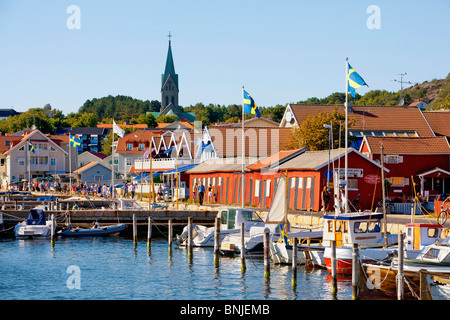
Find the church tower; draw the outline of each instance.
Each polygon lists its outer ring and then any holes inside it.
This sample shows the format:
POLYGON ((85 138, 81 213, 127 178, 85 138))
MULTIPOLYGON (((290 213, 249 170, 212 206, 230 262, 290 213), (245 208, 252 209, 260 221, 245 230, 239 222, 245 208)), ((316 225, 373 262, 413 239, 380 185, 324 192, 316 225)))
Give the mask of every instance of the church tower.
POLYGON ((162 112, 169 106, 174 112, 178 112, 178 96, 179 92, 178 81, 178 76, 175 72, 171 46, 171 36, 169 31, 169 45, 164 74, 161 75, 161 112, 166 113, 168 112, 162 112))

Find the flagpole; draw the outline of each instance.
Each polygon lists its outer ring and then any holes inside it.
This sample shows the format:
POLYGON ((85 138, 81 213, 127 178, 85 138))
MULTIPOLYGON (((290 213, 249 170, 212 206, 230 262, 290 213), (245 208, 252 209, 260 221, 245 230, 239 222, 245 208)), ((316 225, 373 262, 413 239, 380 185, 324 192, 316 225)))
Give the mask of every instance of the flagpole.
POLYGON ((348 153, 347 155, 348 147, 348 56, 346 59, 346 74, 345 101, 345 184, 345 201, 344 205, 345 213, 348 213, 348 153))
MULTIPOLYGON (((241 195, 242 206, 244 209, 245 205, 245 143, 244 124, 245 119, 244 106, 244 102, 242 105, 242 176, 241 195)), ((242 86, 242 95, 244 98, 244 86, 242 86)))
POLYGON ((112 164, 111 181, 112 191, 111 198, 113 201, 114 197, 114 167, 115 157, 114 140, 114 120, 113 120, 112 145, 112 164))
POLYGON ((69 167, 70 183, 70 187, 69 194, 72 195, 72 176, 71 161, 72 163, 71 154, 71 148, 70 137, 70 133, 69 136, 69 167))

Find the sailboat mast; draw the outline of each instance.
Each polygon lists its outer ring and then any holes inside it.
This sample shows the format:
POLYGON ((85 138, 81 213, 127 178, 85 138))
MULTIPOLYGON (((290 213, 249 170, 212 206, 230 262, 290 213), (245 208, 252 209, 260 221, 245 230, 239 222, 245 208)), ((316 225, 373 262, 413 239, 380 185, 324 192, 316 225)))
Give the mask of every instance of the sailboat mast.
POLYGON ((387 219, 386 215, 385 198, 385 192, 384 173, 384 148, 382 142, 381 144, 381 175, 382 191, 382 195, 383 215, 383 225, 384 241, 384 245, 387 246, 387 219))
POLYGON ((345 198, 344 207, 345 213, 348 213, 348 58, 346 58, 346 77, 345 98, 345 169, 344 173, 345 177, 345 198))

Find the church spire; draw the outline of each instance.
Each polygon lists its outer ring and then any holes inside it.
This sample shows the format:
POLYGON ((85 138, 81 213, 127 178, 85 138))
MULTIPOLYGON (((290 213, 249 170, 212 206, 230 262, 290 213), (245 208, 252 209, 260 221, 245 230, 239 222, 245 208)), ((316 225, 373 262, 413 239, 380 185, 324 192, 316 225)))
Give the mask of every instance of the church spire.
POLYGON ((172 36, 169 31, 168 39, 169 37, 169 43, 167 56, 164 74, 161 75, 161 101, 162 109, 172 103, 177 109, 178 105, 178 91, 179 93, 178 84, 178 76, 175 72, 175 69, 173 59, 171 44, 171 38, 172 36))

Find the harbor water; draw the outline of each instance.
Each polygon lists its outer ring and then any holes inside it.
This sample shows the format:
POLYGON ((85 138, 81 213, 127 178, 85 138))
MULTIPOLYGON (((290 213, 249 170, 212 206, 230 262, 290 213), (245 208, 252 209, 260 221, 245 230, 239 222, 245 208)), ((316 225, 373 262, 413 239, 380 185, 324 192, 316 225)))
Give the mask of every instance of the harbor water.
POLYGON ((327 270, 321 269, 305 270, 303 266, 299 266, 297 274, 297 284, 293 287, 291 267, 286 265, 271 265, 270 278, 264 278, 264 267, 262 259, 246 259, 246 270, 241 272, 241 258, 220 257, 220 265, 214 266, 213 248, 194 248, 192 257, 188 258, 187 249, 173 245, 172 253, 169 253, 167 240, 162 238, 152 239, 150 252, 145 239, 139 239, 136 248, 131 237, 118 236, 101 238, 58 238, 53 247, 49 240, 18 240, 14 238, 0 239, 0 300, 241 300, 351 300, 351 278, 338 279, 338 293, 334 297, 331 292, 331 280, 327 270))

